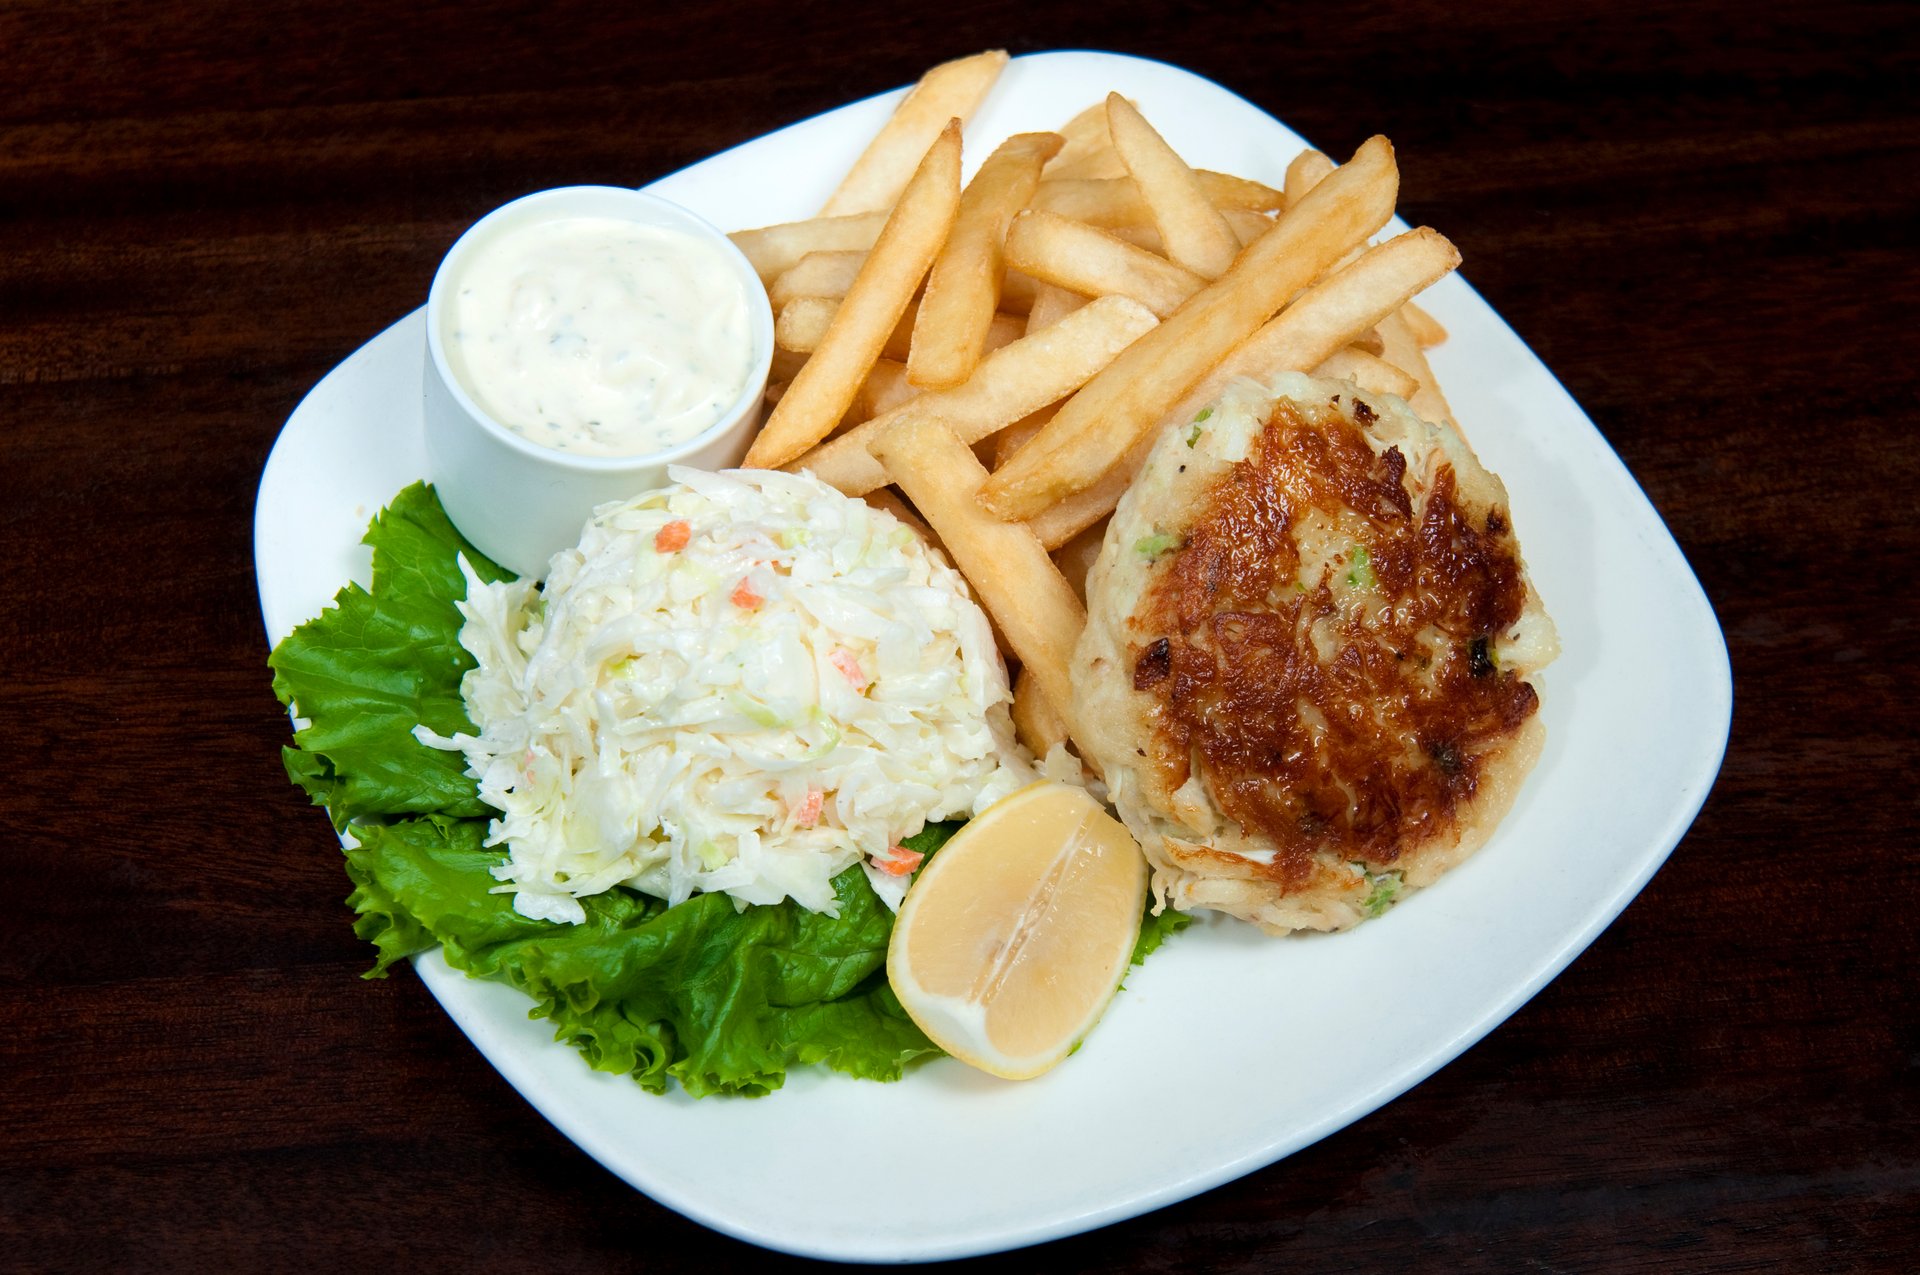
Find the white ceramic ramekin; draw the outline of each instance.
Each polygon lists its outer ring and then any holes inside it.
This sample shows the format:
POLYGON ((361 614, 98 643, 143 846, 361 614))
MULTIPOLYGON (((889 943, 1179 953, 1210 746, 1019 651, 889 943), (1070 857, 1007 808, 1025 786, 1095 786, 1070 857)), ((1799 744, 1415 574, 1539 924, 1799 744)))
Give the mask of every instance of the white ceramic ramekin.
POLYGON ((594 507, 664 485, 669 464, 719 470, 739 463, 760 420, 773 349, 773 315, 763 287, 749 262, 720 231, 691 212, 644 192, 617 187, 581 186, 540 191, 505 205, 478 221, 450 249, 434 277, 427 304, 427 363, 424 379, 424 424, 430 479, 454 524, 483 553, 522 576, 541 577, 553 553, 574 544, 594 507), (543 447, 505 428, 482 409, 452 373, 444 346, 447 310, 462 263, 498 233, 515 225, 573 216, 621 218, 705 238, 723 250, 738 275, 747 301, 753 353, 749 379, 736 400, 716 423, 687 442, 667 450, 631 457, 582 456, 543 447))

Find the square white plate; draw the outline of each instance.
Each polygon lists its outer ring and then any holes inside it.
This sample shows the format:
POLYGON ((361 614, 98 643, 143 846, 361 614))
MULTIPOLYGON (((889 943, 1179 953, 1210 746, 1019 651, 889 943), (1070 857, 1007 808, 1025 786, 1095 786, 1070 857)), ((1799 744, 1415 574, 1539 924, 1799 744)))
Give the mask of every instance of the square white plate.
MULTIPOLYGON (((508 987, 464 979, 431 953, 416 962, 422 980, 492 1064, 548 1119, 605 1166, 661 1203, 720 1231, 773 1248, 825 1258, 894 1262, 984 1253, 1076 1233, 1182 1199, 1275 1161, 1379 1107, 1456 1056, 1508 1016, 1576 956, 1642 887, 1691 823, 1721 763, 1730 718, 1731 682, 1723 638, 1696 580, 1652 506, 1583 413, 1505 323, 1456 275, 1421 298, 1452 333, 1431 361, 1483 460, 1505 479, 1524 552, 1565 649, 1543 684, 1547 749, 1493 842, 1441 882, 1352 934, 1271 940, 1238 923, 1197 924, 1136 972, 1086 1047, 1049 1076, 1004 1084, 942 1058, 887 1086, 799 1068, 782 1091, 761 1101, 652 1096, 625 1078, 593 1072, 508 987)), ((257 580, 270 639, 317 614, 351 575, 365 582, 367 519, 426 469, 420 433, 423 321, 418 311, 362 347, 319 383, 287 422, 263 475, 256 516, 257 580)), ((1112 89, 1126 93, 1192 163, 1278 184, 1302 140, 1262 111, 1216 85, 1166 64, 1072 51, 1016 58, 966 135, 974 162, 1011 132, 1055 126, 1112 89)), ((893 107, 897 92, 806 121, 713 158, 649 186, 729 230, 811 216, 893 107)))

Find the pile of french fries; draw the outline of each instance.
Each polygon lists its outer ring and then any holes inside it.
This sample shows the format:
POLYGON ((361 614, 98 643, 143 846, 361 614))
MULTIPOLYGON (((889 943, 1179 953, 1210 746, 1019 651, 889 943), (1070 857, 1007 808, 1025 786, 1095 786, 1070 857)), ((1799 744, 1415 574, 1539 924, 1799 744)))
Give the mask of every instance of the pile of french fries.
POLYGON ((1455 247, 1427 227, 1371 244, 1393 214, 1399 179, 1391 144, 1376 135, 1342 165, 1306 150, 1287 166, 1283 188, 1190 167, 1131 102, 1115 93, 1050 132, 1019 133, 1000 144, 962 186, 962 129, 1000 76, 1008 55, 996 50, 934 67, 909 93, 816 218, 733 234, 761 277, 777 315, 772 407, 745 463, 801 471, 896 513, 939 542, 971 584, 1019 668, 1013 713, 1023 741, 1039 756, 1073 736, 1068 662, 1085 620, 1084 581, 1104 524, 1164 426, 1192 421, 1235 377, 1306 371, 1403 397, 1427 420, 1452 420, 1423 352, 1446 332, 1410 299, 1458 266, 1455 247))

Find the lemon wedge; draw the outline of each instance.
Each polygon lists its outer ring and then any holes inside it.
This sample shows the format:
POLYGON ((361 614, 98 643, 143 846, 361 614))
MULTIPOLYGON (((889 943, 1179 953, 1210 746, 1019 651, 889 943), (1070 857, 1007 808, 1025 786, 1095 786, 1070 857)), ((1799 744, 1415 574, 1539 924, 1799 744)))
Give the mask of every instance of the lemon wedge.
POLYGON ((1147 877, 1146 861, 1133 837, 1081 788, 1043 781, 1014 792, 973 819, 923 868, 899 911, 888 950, 888 973, 895 993, 912 1020, 940 1047, 968 1064, 1005 1079, 1023 1079, 1042 1074, 1063 1059, 1097 1022, 1120 984, 1138 936, 1147 877))

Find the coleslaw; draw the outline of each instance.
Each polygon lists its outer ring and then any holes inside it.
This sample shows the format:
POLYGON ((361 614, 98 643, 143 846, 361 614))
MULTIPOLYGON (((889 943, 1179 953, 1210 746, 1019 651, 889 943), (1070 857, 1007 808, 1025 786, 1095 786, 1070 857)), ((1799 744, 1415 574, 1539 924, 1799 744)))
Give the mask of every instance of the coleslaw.
POLYGON ((461 558, 467 586, 460 643, 477 661, 460 688, 478 734, 413 731, 424 745, 461 752, 485 802, 499 810, 486 842, 509 851, 493 874, 524 917, 580 923, 581 899, 623 884, 676 904, 698 892, 726 892, 741 906, 792 900, 815 912, 837 912, 833 876, 859 862, 879 895, 896 908, 919 857, 899 844, 932 820, 970 816, 1035 777, 1012 732, 1008 682, 987 621, 958 575, 897 520, 808 476, 765 471, 705 472, 675 467, 668 487, 596 511, 577 547, 555 555, 543 590, 524 580, 488 584, 461 558))

